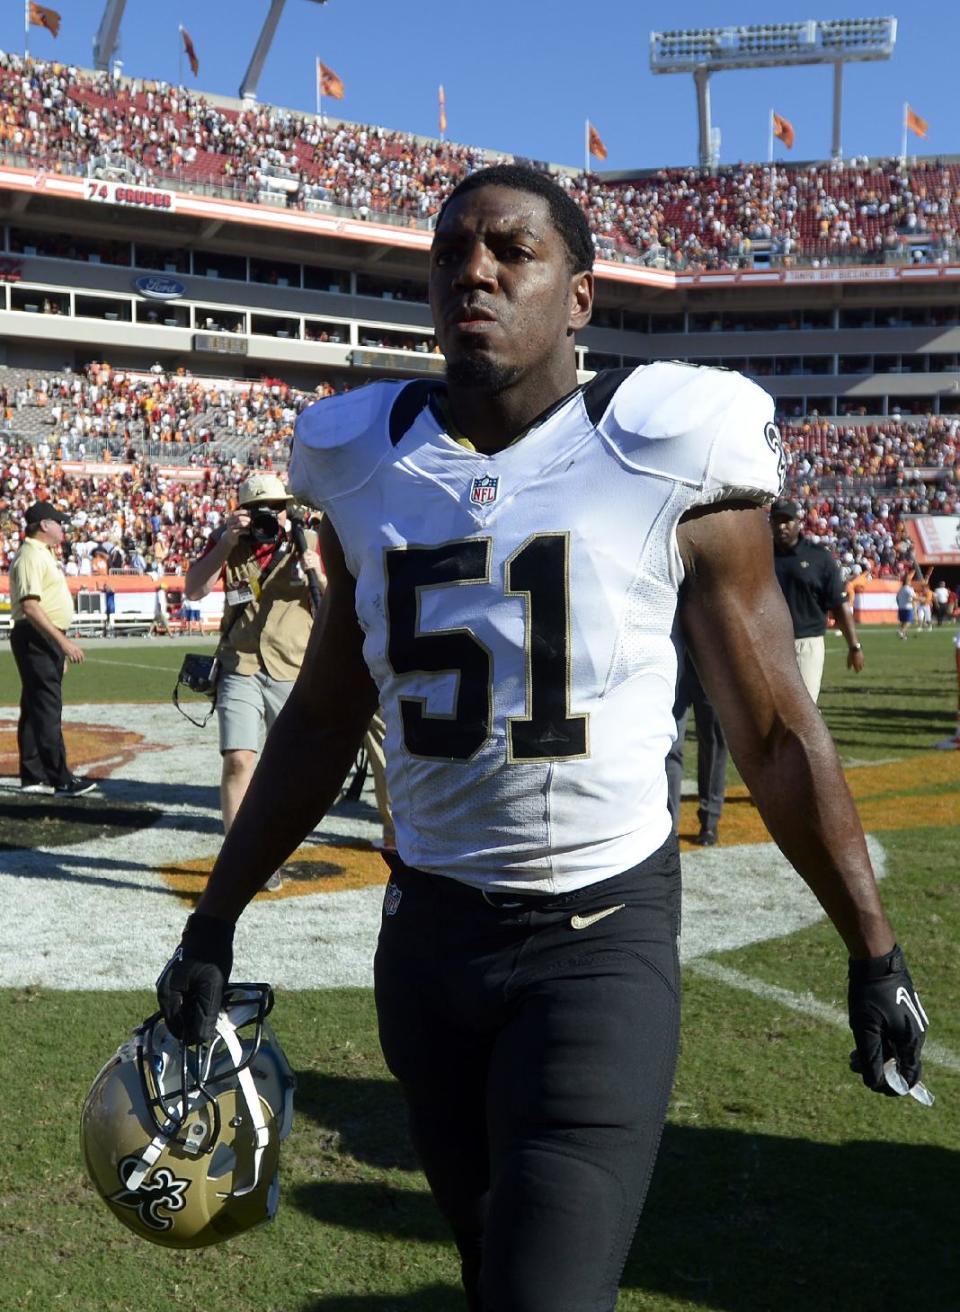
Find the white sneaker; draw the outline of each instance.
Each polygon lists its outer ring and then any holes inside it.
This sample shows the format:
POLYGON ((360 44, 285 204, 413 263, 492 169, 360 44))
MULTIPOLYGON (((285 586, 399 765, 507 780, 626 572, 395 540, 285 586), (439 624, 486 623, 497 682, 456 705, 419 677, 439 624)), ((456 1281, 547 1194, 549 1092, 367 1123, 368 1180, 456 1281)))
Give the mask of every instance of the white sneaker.
POLYGON ((20 786, 20 792, 26 794, 35 794, 52 795, 55 791, 53 786, 42 782, 39 782, 20 786))

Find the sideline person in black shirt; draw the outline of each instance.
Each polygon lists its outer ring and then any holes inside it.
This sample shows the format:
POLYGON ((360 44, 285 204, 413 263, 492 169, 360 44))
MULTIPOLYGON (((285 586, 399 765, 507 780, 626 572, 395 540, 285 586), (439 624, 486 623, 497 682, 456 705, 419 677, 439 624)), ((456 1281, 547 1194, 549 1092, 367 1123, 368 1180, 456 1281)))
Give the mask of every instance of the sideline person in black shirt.
POLYGON ((832 615, 848 646, 847 667, 859 673, 864 667, 864 658, 838 565, 827 548, 807 541, 800 532, 800 506, 793 499, 778 499, 771 507, 770 520, 773 537, 775 572, 792 618, 796 653, 802 679, 814 701, 818 699, 824 663, 823 636, 827 626, 827 615, 832 615))
POLYGON ((693 707, 698 751, 697 771, 699 832, 691 841, 700 846, 712 846, 718 842, 718 827, 724 803, 728 748, 720 720, 701 683, 694 664, 684 648, 679 654, 679 669, 673 712, 677 727, 676 737, 666 758, 666 768, 668 787, 668 805, 675 833, 679 830, 683 775, 683 762, 688 712, 693 707))

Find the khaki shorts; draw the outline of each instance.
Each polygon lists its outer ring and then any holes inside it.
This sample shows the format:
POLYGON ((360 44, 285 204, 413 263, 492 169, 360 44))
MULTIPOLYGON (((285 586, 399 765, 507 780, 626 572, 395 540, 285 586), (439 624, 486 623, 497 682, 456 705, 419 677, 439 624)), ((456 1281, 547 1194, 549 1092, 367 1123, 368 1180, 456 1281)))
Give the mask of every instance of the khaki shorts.
POLYGON ((798 665, 801 677, 813 701, 817 701, 821 685, 825 656, 824 639, 822 635, 808 638, 796 638, 794 642, 798 665))
POLYGON ((272 678, 262 670, 253 675, 225 674, 218 681, 216 706, 219 728, 219 748, 221 753, 234 750, 259 751, 262 738, 272 725, 293 687, 293 681, 281 681, 272 678))

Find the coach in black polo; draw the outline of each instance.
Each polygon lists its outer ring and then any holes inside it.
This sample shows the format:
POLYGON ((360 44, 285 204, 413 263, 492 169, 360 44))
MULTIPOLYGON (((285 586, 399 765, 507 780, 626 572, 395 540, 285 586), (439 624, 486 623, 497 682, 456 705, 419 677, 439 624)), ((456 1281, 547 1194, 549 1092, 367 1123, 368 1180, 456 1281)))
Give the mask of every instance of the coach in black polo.
POLYGON ((827 548, 811 542, 801 535, 800 506, 793 499, 778 499, 771 507, 770 520, 773 537, 775 571, 792 619, 796 652, 800 673, 812 699, 816 701, 819 694, 824 662, 824 636, 828 615, 832 615, 848 646, 847 666, 859 673, 864 665, 863 651, 857 637, 852 610, 848 603, 839 567, 827 548))

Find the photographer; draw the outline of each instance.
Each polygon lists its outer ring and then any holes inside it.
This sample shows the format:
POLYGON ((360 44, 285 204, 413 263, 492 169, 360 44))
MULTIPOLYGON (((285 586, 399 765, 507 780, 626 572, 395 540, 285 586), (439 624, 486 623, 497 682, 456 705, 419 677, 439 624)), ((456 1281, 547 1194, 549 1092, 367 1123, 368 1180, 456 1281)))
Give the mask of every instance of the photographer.
MULTIPOLYGON (((220 794, 224 831, 229 831, 252 776, 260 747, 261 729, 269 730, 292 688, 302 662, 312 626, 307 571, 316 571, 322 586, 325 581, 315 533, 307 531, 308 549, 299 556, 290 539, 287 508, 293 500, 276 474, 255 473, 240 486, 237 509, 231 513, 186 574, 184 600, 200 601, 222 577, 225 594, 217 704, 222 768, 220 794)), ((264 887, 278 889, 282 878, 277 870, 264 887)))

